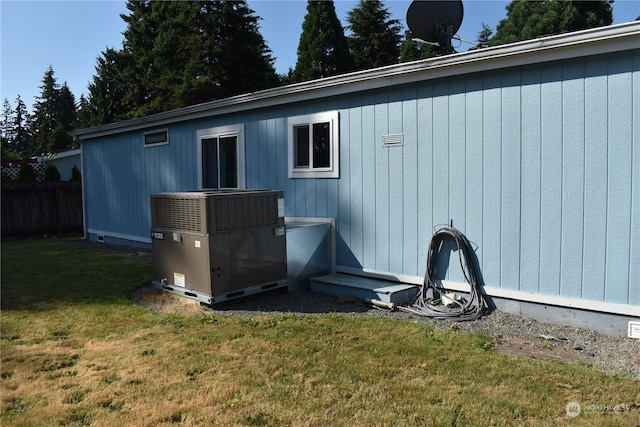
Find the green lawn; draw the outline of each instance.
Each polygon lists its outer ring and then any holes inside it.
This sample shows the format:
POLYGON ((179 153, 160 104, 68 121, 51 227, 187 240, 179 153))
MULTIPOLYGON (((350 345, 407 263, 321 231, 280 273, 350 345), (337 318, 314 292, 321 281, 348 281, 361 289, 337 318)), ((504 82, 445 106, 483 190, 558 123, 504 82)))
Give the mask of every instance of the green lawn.
POLYGON ((585 366, 538 361, 503 355, 493 351, 489 338, 436 330, 428 325, 389 318, 352 317, 336 314, 322 316, 297 314, 251 317, 198 314, 161 314, 130 303, 132 291, 152 280, 148 263, 93 250, 70 239, 13 241, 2 244, 1 367, 2 426, 92 425, 97 426, 215 425, 278 426, 367 426, 612 425, 627 426, 640 424, 638 407, 618 414, 608 409, 614 405, 640 403, 640 384, 630 378, 605 374, 585 366), (582 404, 583 411, 575 418, 567 416, 567 404, 574 401, 582 404))

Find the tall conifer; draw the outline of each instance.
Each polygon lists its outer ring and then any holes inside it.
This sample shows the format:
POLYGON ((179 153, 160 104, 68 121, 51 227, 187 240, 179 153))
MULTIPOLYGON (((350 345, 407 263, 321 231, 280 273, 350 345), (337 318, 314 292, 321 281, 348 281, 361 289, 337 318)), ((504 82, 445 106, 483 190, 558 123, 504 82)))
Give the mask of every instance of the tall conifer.
POLYGON ((349 48, 354 59, 356 70, 362 70, 398 63, 400 54, 400 21, 395 19, 389 19, 391 15, 380 0, 360 0, 357 6, 348 12, 347 19, 351 33, 348 37, 349 48))
POLYGON ((345 73, 354 70, 354 63, 348 47, 348 43, 342 26, 336 14, 334 2, 329 0, 324 1, 308 0, 307 11, 302 26, 302 31, 298 47, 298 56, 293 75, 295 81, 298 82, 345 73))
POLYGON ((558 34, 601 26, 610 25, 613 21, 611 1, 607 0, 590 0, 586 1, 568 0, 547 1, 543 0, 514 0, 506 7, 507 17, 498 23, 494 37, 490 41, 491 46, 531 39, 540 36, 558 34))

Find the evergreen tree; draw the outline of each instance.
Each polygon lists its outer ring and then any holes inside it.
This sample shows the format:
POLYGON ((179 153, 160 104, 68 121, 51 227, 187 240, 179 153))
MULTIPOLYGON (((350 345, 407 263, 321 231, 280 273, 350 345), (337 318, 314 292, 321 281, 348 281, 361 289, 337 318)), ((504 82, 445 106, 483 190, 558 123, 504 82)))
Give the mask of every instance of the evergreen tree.
POLYGON ((2 122, 0 125, 0 140, 4 147, 8 142, 10 145, 13 140, 13 117, 14 113, 10 103, 6 97, 3 102, 2 117, 2 122))
POLYGON ((399 20, 394 19, 390 20, 391 13, 385 8, 380 0, 360 0, 357 6, 347 13, 347 20, 352 34, 347 38, 350 50, 357 70, 363 70, 397 63, 400 55, 401 28, 399 20))
POLYGON ((493 31, 491 27, 487 25, 483 21, 482 26, 482 30, 478 33, 475 46, 468 50, 474 50, 483 48, 488 46, 492 35, 493 35, 493 31))
POLYGON ((13 160, 19 158, 16 152, 13 148, 13 110, 9 101, 5 98, 3 102, 2 117, 2 122, 0 125, 0 156, 2 160, 13 160))
POLYGON ((97 72, 89 89, 88 105, 83 106, 83 122, 88 120, 94 125, 147 115, 279 85, 279 80, 274 68, 271 53, 259 31, 258 19, 244 1, 209 0, 189 1, 140 1, 128 0, 126 6, 129 12, 120 16, 127 23, 122 51, 106 50, 98 60, 97 72))
POLYGON ((13 139, 12 143, 13 147, 20 155, 20 157, 24 157, 28 155, 31 136, 30 130, 31 126, 31 117, 29 114, 26 106, 19 95, 16 97, 16 107, 14 112, 13 129, 13 139))
POLYGON ((244 1, 220 1, 213 4, 218 10, 219 21, 217 34, 218 40, 214 51, 218 66, 214 68, 221 93, 221 98, 278 86, 280 83, 274 67, 271 52, 259 31, 258 19, 244 1))
POLYGON ((435 53, 432 45, 413 41, 411 40, 404 40, 400 47, 400 62, 408 62, 423 59, 429 58, 435 56, 435 53))
POLYGON ((76 110, 75 99, 65 82, 61 88, 57 83, 51 65, 45 72, 41 87, 41 93, 34 106, 34 114, 30 126, 32 134, 28 150, 28 155, 34 155, 64 151, 72 147, 73 141, 68 132, 76 126, 76 110))
POLYGON ((81 93, 78 103, 78 121, 77 128, 87 128, 92 126, 92 119, 91 114, 92 116, 91 106, 88 99, 81 93))
POLYGON ((43 180, 46 181, 60 181, 61 177, 61 176, 56 166, 52 164, 48 164, 50 165, 47 165, 44 171, 44 175, 43 180))
POLYGON ((514 0, 506 7, 507 17, 499 22, 495 35, 490 41, 490 45, 497 45, 535 38, 540 36, 558 34, 601 26, 610 25, 613 21, 611 1, 607 0, 591 0, 585 1, 563 0, 514 0))
POLYGON ((88 87, 89 94, 87 99, 80 98, 79 114, 80 126, 87 127, 111 123, 127 118, 130 110, 128 100, 128 87, 134 83, 126 84, 124 80, 126 65, 133 63, 124 52, 108 48, 97 58, 96 73, 88 87))
POLYGON ((30 119, 26 106, 19 95, 16 97, 16 106, 15 111, 6 98, 3 104, 2 127, 1 131, 2 135, 2 160, 13 160, 20 159, 27 156, 30 137, 29 131, 30 119))
POLYGON ((53 152, 54 140, 54 134, 58 126, 57 108, 59 87, 54 76, 54 72, 51 65, 45 72, 40 88, 41 92, 34 105, 33 136, 32 144, 29 151, 29 155, 35 155, 53 152))
POLYGON ((55 132, 53 140, 53 152, 58 152, 67 150, 71 148, 75 148, 73 138, 67 133, 76 127, 77 123, 77 107, 74 96, 66 82, 61 87, 57 95, 57 119, 58 123, 55 132))
POLYGON ((120 80, 123 84, 124 95, 121 101, 127 108, 126 118, 140 117, 152 113, 150 102, 152 101, 152 77, 155 72, 155 66, 152 55, 155 40, 160 22, 153 20, 152 11, 153 2, 149 0, 127 0, 126 6, 130 13, 119 15, 128 24, 124 32, 123 50, 120 55, 116 56, 116 63, 112 68, 118 71, 120 80))
POLYGON ((298 82, 345 73, 354 70, 354 62, 349 51, 347 39, 344 34, 344 30, 335 12, 335 6, 332 0, 320 1, 309 0, 307 6, 307 12, 304 19, 297 53, 298 57, 294 73, 294 80, 298 82))

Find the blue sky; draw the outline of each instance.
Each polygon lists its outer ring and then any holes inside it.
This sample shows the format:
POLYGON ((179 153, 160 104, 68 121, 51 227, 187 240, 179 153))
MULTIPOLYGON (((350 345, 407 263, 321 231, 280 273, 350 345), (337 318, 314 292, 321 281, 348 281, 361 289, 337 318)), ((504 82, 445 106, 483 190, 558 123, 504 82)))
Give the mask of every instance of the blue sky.
MULTIPOLYGON (((18 93, 30 110, 40 91, 39 87, 45 71, 51 64, 59 84, 66 82, 77 99, 87 92, 87 86, 95 72, 96 58, 108 47, 121 48, 125 26, 119 15, 127 12, 124 0, 28 1, 0 0, 0 100, 7 98, 13 107, 18 93)), ((289 68, 295 66, 297 46, 306 9, 306 0, 248 0, 249 5, 262 19, 260 23, 261 32, 276 59, 276 72, 286 73, 289 68)), ((458 34, 462 39, 475 40, 483 22, 495 29, 498 22, 506 16, 505 7, 510 2, 495 0, 464 0, 464 20, 458 34)), ((629 22, 640 16, 640 0, 616 0, 614 4, 614 23, 629 22)), ((405 16, 411 1, 397 0, 387 0, 383 2, 396 19, 406 27, 405 16)), ((344 26, 347 12, 356 5, 357 1, 335 0, 336 11, 344 26)), ((467 50, 471 45, 463 44, 458 50, 467 50)))

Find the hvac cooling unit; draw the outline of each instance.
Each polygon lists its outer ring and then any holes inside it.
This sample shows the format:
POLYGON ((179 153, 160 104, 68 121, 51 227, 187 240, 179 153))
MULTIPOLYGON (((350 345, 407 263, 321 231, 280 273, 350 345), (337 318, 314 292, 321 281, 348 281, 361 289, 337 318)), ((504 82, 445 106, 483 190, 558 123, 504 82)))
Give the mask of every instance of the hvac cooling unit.
POLYGON ((283 192, 272 190, 218 190, 210 191, 156 194, 151 196, 153 284, 175 294, 193 298, 207 304, 211 304, 276 288, 283 288, 288 285, 283 192))

